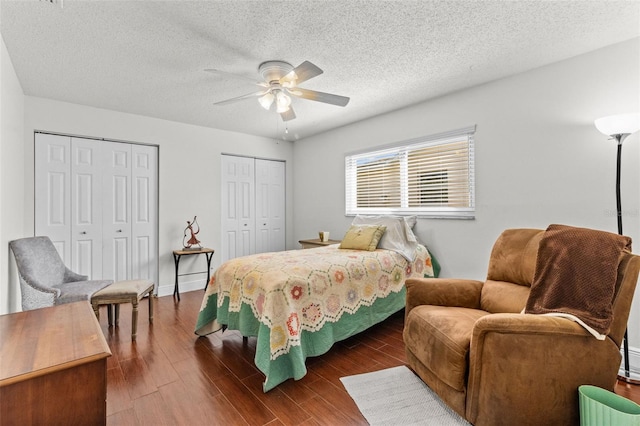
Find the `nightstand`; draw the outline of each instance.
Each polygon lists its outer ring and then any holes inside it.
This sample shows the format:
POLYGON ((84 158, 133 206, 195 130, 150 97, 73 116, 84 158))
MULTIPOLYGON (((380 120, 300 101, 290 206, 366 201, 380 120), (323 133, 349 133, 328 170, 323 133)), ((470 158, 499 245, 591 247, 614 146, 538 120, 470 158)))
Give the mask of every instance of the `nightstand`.
POLYGON ((300 245, 301 243, 302 249, 307 249, 321 247, 334 244, 338 244, 342 241, 338 240, 330 240, 323 242, 319 240, 321 239, 309 239, 305 240, 299 240, 300 245))

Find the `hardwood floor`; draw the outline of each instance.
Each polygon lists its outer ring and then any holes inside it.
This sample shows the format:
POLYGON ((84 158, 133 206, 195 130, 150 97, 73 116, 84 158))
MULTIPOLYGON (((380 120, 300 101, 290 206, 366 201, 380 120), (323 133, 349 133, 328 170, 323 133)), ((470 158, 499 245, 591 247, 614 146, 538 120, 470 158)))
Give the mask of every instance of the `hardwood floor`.
MULTIPOLYGON (((196 291, 181 294, 180 303, 169 296, 155 299, 154 324, 148 324, 148 303, 140 303, 137 342, 131 343, 131 305, 121 305, 120 327, 108 327, 105 307, 101 308, 101 326, 113 355, 108 360, 107 425, 197 425, 201 424, 240 425, 361 425, 367 424, 339 380, 343 376, 373 371, 405 364, 405 358, 402 340, 403 315, 397 314, 365 332, 337 344, 327 354, 307 360, 308 374, 300 381, 289 380, 265 394, 262 390, 263 375, 254 365, 255 339, 250 337, 246 343, 238 332, 231 331, 198 338, 193 331, 203 292, 196 291)), ((616 393, 640 403, 640 387, 618 383, 616 393)))

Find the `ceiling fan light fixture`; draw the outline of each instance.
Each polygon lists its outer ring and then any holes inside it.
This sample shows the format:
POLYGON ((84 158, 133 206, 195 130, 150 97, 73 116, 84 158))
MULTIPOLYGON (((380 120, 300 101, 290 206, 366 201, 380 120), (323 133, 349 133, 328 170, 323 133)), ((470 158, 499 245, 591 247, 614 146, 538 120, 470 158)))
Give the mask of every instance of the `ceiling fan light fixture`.
MULTIPOLYGON (((258 92, 254 92, 213 103, 216 105, 224 105, 250 98, 257 98, 260 105, 269 112, 273 107, 285 122, 295 119, 296 115, 292 106, 292 96, 299 98, 344 107, 350 102, 348 97, 301 88, 298 85, 323 73, 322 69, 306 60, 295 68, 285 61, 265 61, 258 66, 258 71, 263 81, 256 82, 249 78, 214 69, 205 69, 210 72, 219 73, 225 76, 233 76, 245 80, 250 80, 261 88, 258 92)), ((44 1, 63 1, 61 0, 40 0, 44 1)))
POLYGON ((269 110, 274 101, 274 95, 270 92, 268 93, 267 93, 263 96, 258 99, 258 100, 260 104, 264 109, 269 110))
POLYGON ((291 104, 291 98, 281 91, 279 91, 276 95, 276 99, 277 111, 279 112, 283 112, 288 111, 289 107, 291 104))

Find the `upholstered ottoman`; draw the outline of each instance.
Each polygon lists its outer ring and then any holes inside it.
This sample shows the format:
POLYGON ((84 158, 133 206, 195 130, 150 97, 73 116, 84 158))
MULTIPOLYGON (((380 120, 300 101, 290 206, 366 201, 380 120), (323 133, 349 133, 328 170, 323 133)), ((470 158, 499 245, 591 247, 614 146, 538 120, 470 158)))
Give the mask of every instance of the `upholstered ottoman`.
MULTIPOLYGON (((93 294, 91 298, 91 303, 95 314, 99 321, 99 305, 115 305, 115 325, 118 326, 119 314, 119 304, 124 303, 132 303, 132 341, 136 341, 137 330, 138 308, 138 303, 145 295, 149 295, 149 322, 153 323, 153 302, 152 302, 154 287, 154 283, 147 280, 127 280, 113 283, 105 288, 93 294)), ((113 325, 111 310, 111 306, 108 306, 109 325, 113 325)))

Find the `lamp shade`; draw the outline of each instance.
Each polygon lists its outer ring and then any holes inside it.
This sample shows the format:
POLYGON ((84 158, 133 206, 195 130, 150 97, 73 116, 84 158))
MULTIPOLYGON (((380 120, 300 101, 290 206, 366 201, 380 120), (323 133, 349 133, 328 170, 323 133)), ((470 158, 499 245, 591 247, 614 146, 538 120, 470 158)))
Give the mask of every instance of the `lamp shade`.
POLYGON ((274 100, 274 95, 271 93, 266 93, 266 94, 258 99, 258 100, 260 104, 264 109, 269 110, 274 100))
POLYGON ((634 114, 626 114, 607 116, 595 120, 595 126, 600 132, 608 136, 623 134, 631 134, 640 130, 640 114, 636 113, 634 114))
POLYGON ((280 113, 287 112, 291 103, 291 98, 281 91, 279 91, 276 95, 276 102, 277 112, 280 113))

